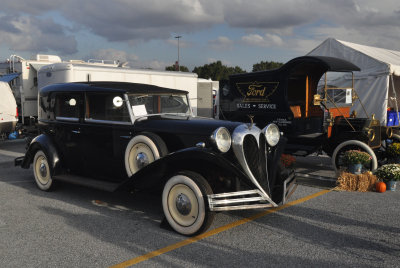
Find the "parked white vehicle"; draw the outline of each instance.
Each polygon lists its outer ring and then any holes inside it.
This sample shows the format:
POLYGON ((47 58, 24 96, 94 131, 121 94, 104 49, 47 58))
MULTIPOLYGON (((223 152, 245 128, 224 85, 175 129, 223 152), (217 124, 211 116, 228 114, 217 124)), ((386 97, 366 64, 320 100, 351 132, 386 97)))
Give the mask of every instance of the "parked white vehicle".
POLYGON ((17 105, 9 84, 5 82, 0 82, 0 135, 4 135, 13 132, 15 129, 16 124, 18 120, 17 105))
POLYGON ((36 57, 28 60, 16 55, 11 55, 10 58, 3 62, 0 62, 0 81, 7 82, 10 86, 13 93, 19 109, 19 114, 22 123, 30 122, 30 118, 37 117, 38 113, 37 106, 37 100, 38 90, 37 86, 38 82, 37 73, 42 66, 57 62, 61 62, 61 58, 54 55, 46 55, 38 54, 36 57))

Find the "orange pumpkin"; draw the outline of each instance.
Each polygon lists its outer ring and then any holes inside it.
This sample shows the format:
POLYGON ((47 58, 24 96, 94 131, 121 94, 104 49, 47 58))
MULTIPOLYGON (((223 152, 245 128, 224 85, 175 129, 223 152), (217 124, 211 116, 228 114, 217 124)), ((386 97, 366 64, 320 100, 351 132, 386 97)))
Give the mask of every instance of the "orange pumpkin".
POLYGON ((386 191, 386 184, 383 182, 377 182, 375 186, 376 186, 376 191, 382 193, 386 191))

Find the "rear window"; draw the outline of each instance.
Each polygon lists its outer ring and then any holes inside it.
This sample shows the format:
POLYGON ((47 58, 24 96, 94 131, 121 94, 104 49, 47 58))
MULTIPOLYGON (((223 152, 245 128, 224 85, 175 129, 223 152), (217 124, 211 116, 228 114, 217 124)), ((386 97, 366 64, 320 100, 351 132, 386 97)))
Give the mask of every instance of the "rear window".
POLYGON ((78 94, 64 93, 60 93, 56 95, 55 100, 55 113, 56 119, 79 119, 80 111, 80 104, 82 101, 82 96, 78 94))

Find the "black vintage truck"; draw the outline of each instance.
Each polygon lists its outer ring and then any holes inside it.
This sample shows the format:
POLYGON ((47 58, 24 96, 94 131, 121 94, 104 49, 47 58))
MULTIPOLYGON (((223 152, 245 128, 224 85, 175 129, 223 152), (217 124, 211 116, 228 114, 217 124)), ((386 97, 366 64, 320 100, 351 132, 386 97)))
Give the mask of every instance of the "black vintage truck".
POLYGON ((368 152, 372 158, 371 164, 366 169, 376 169, 379 161, 385 161, 385 140, 392 137, 392 128, 380 126, 380 122, 374 118, 374 115, 349 113, 353 102, 357 100, 357 93, 354 87, 353 72, 361 70, 356 66, 347 61, 338 58, 317 56, 305 56, 293 59, 278 69, 234 75, 230 76, 229 81, 225 81, 220 84, 220 119, 248 122, 253 122, 261 126, 269 122, 273 122, 278 125, 288 139, 285 151, 290 154, 305 155, 323 151, 331 157, 334 167, 338 170, 342 166, 341 157, 344 152, 350 149, 358 149, 368 152))

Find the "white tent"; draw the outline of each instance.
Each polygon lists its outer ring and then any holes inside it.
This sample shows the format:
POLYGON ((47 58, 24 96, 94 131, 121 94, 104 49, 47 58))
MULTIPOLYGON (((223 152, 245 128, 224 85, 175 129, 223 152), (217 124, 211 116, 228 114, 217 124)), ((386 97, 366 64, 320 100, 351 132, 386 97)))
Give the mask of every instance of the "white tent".
MULTIPOLYGON (((359 67, 362 71, 354 73, 355 81, 354 86, 359 97, 369 115, 375 114, 376 118, 380 120, 382 125, 387 125, 387 108, 392 108, 397 111, 400 106, 400 51, 396 51, 380 48, 367 46, 338 40, 332 38, 328 38, 309 53, 306 55, 315 56, 329 56, 344 59, 351 62, 359 67)), ((355 101, 352 110, 355 110, 360 117, 364 117, 365 113, 359 101, 355 101)))

